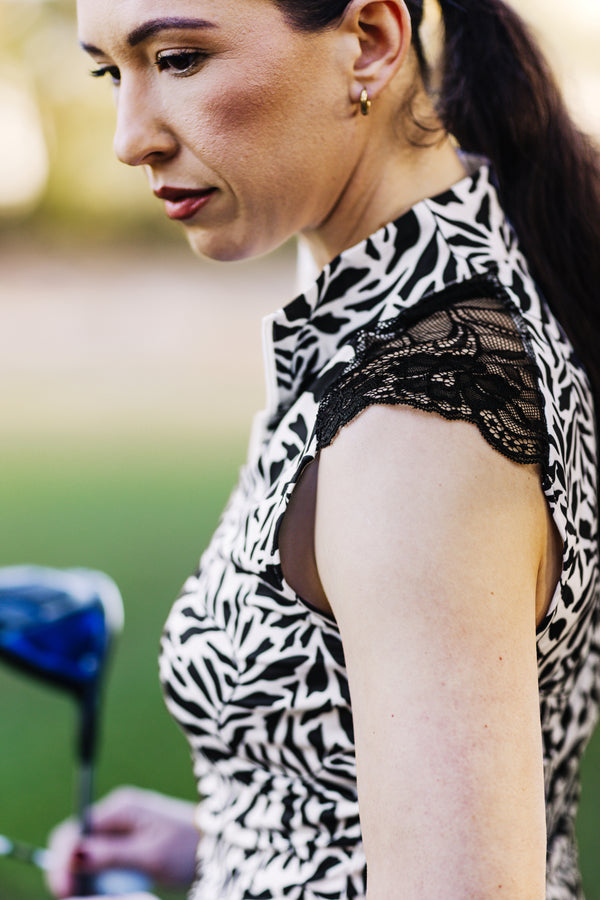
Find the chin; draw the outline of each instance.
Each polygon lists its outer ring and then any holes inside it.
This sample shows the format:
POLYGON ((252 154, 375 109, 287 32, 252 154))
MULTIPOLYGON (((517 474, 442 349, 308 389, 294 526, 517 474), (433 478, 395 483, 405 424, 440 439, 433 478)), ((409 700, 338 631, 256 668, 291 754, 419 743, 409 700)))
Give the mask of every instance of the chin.
POLYGON ((284 243, 286 238, 278 241, 258 240, 259 235, 246 236, 244 240, 235 240, 230 233, 226 236, 214 234, 201 229, 196 229, 192 227, 187 229, 187 240, 194 254, 198 256, 220 262, 233 262, 247 260, 262 256, 276 249, 284 243))

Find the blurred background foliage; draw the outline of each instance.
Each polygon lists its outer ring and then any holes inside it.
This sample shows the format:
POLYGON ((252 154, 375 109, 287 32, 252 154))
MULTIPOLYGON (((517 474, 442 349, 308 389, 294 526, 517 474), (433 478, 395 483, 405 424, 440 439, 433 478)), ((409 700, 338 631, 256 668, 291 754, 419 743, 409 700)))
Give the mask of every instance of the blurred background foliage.
MULTIPOLYGON (((73 0, 0 0, 0 108, 2 112, 2 140, 0 144, 0 229, 53 234, 66 233, 70 239, 92 234, 110 239, 133 235, 172 242, 176 233, 161 216, 155 215, 156 203, 146 190, 142 173, 131 175, 113 159, 110 149, 113 114, 110 84, 93 85, 86 76, 89 66, 77 43, 73 0)), ((582 124, 600 134, 600 78, 598 62, 598 41, 600 37, 600 2, 596 0, 574 0, 567 6, 560 0, 519 0, 516 7, 532 21, 548 50, 562 80, 571 105, 582 124)))
POLYGON ((18 0, 11 2, 0 0, 0 108, 2 112, 2 140, 0 144, 0 232, 21 233, 26 237, 79 239, 91 237, 111 241, 134 235, 141 239, 156 237, 168 242, 176 240, 176 234, 160 216, 149 215, 150 210, 156 211, 156 201, 148 194, 141 172, 133 176, 117 163, 111 152, 111 133, 114 115, 110 84, 93 85, 87 75, 91 65, 78 46, 73 2, 69 0, 18 0))
MULTIPOLYGON (((292 295, 293 253, 289 247, 265 260, 223 267, 194 259, 147 190, 142 172, 128 171, 111 156, 113 112, 110 84, 91 82, 88 62, 78 47, 73 0, 0 0, 0 537, 0 565, 25 562, 59 566, 88 566, 108 571, 121 587, 126 607, 126 629, 118 647, 107 688, 98 792, 127 781, 192 798, 193 787, 186 745, 164 710, 157 678, 156 656, 161 627, 172 599, 205 546, 242 461, 251 414, 263 401, 259 318, 292 295)), ((43 844, 53 824, 72 810, 74 711, 66 699, 3 668, 0 672, 0 833, 43 844)), ((557 69, 576 117, 589 130, 600 135, 600 0, 515 0, 518 9, 533 21, 557 69)), ((600 736, 596 736, 585 759, 583 798, 579 827, 587 900, 600 900, 600 736)), ((49 897, 37 872, 0 858, 0 900, 45 900, 49 897)), ((164 900, 174 900, 182 894, 160 892, 164 900)))

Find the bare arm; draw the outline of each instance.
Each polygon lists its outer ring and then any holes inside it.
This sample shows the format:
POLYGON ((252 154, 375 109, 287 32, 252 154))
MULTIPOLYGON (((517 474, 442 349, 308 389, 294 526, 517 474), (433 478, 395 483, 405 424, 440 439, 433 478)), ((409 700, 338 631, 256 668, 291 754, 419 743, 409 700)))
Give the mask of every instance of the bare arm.
POLYGON ((373 407, 358 418, 320 456, 315 540, 318 571, 341 630, 350 681, 356 736, 360 814, 367 857, 369 900, 469 900, 505 897, 515 900, 542 900, 545 894, 545 812, 535 644, 536 591, 546 543, 546 511, 536 469, 514 464, 489 447, 473 426, 405 408, 373 407))

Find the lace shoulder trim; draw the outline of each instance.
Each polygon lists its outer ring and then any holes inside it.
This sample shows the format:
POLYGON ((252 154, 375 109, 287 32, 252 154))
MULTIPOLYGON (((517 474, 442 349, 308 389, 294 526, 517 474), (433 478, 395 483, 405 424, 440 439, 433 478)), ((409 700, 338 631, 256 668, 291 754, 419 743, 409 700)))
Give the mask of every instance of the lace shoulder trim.
MULTIPOLYGON (((396 318, 354 336, 355 357, 322 396, 316 422, 316 432, 319 450, 329 445, 341 428, 372 404, 404 404, 423 410, 435 412, 449 420, 463 420, 474 424, 492 447, 513 461, 526 464, 547 463, 548 439, 536 365, 528 350, 524 326, 520 315, 510 302, 494 293, 487 281, 489 296, 473 296, 473 289, 451 290, 423 301, 396 318)), ((481 294, 483 285, 479 284, 476 291, 481 294)))

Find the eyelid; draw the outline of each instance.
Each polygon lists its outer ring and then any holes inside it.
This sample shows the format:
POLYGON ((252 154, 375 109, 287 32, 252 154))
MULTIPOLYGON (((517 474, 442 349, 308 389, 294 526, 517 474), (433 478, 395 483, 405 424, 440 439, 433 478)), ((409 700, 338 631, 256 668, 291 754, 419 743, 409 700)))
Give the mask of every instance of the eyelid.
POLYGON ((120 71, 115 65, 102 65, 90 71, 90 75, 95 78, 100 78, 110 74, 113 82, 118 83, 120 80, 120 71))
POLYGON ((166 71, 175 77, 184 77, 195 74, 208 57, 207 52, 194 48, 182 48, 159 51, 156 55, 155 64, 159 71, 166 71), (169 66, 169 60, 174 61, 178 59, 189 60, 183 68, 179 69, 173 65, 169 66))
MULTIPOLYGON (((176 48, 159 51, 156 55, 155 64, 159 71, 166 71, 174 77, 185 77, 195 74, 208 57, 207 52, 194 48, 176 48), (174 64, 177 60, 186 62, 180 69, 174 64)), ((114 84, 120 84, 121 74, 117 66, 108 63, 91 70, 90 75, 95 78, 101 78, 109 74, 114 84)))

